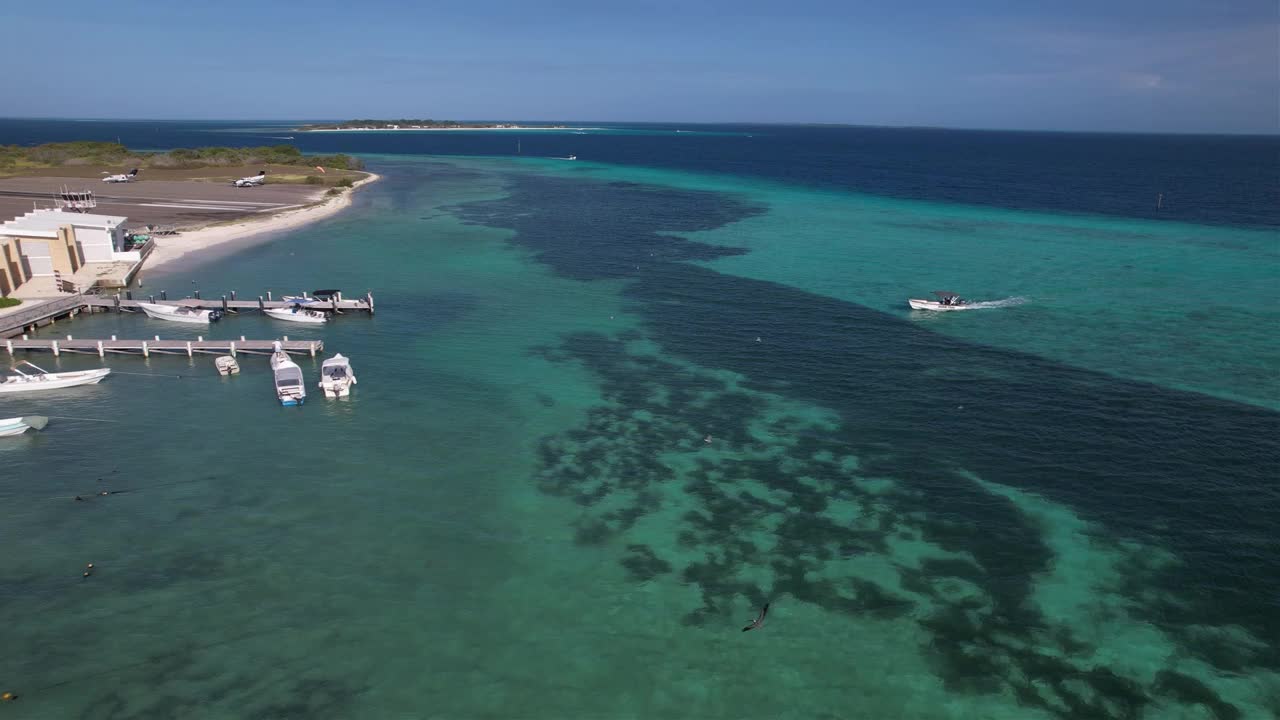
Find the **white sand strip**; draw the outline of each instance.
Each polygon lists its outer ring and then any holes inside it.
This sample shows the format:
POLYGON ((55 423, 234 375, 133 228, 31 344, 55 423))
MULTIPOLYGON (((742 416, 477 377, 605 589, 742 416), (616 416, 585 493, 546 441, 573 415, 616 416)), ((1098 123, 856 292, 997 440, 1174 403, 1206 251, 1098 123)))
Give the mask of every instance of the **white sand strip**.
POLYGON ((247 219, 223 225, 217 225, 183 232, 176 236, 155 238, 156 246, 147 260, 145 270, 151 270, 189 255, 234 241, 242 241, 256 235, 293 229, 333 215, 350 205, 355 190, 361 186, 379 179, 378 175, 369 172, 367 177, 355 183, 352 189, 332 197, 326 197, 314 204, 278 213, 271 216, 247 219))

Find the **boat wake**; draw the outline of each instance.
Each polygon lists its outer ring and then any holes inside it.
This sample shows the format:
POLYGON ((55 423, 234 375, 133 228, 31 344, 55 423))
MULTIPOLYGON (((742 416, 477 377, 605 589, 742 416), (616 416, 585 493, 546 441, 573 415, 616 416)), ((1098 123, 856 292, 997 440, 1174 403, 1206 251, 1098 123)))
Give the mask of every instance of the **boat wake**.
POLYGON ((965 307, 968 309, 989 309, 1007 307, 1021 305, 1029 302, 1029 298, 1018 296, 998 300, 974 302, 967 303, 965 307))

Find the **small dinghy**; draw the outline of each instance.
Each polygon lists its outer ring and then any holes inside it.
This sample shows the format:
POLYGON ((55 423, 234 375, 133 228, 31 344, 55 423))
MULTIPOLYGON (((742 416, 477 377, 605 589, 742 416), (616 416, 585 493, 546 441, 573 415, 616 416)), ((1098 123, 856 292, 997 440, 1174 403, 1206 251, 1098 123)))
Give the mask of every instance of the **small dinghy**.
POLYGON ((240 368, 235 357, 228 355, 226 356, 221 356, 215 359, 215 365, 219 373, 224 376, 240 373, 240 368))
POLYGON ((306 395, 303 375, 299 366, 292 362, 287 353, 283 351, 281 344, 277 341, 273 346, 273 353, 270 359, 270 365, 273 373, 277 397, 282 406, 299 406, 304 404, 306 395))
POLYGON ((304 308, 301 304, 295 302, 291 308, 272 308, 264 309, 263 312, 270 317, 280 320, 299 323, 322 324, 328 321, 326 313, 304 308))
POLYGON ((933 301, 913 298, 908 300, 909 306, 915 310, 944 311, 953 311, 973 309, 972 304, 955 293, 948 291, 932 291, 939 300, 933 301))
POLYGON ((69 372, 50 373, 27 361, 21 363, 36 372, 25 372, 15 365, 12 369, 17 375, 4 377, 0 384, 0 393, 6 393, 57 389, 98 383, 111 372, 108 368, 69 372))
POLYGON ((321 369, 321 379, 319 385, 324 391, 327 398, 341 398, 350 396, 350 387, 357 382, 348 358, 340 354, 336 354, 335 356, 323 362, 321 369))
POLYGON ((194 307, 175 305, 165 305, 149 303, 139 303, 138 306, 151 318, 190 324, 207 324, 220 320, 222 316, 221 310, 206 310, 194 307))
POLYGON ((3 419, 0 419, 0 437, 21 435, 28 430, 33 429, 38 431, 43 429, 48 424, 48 418, 43 416, 26 416, 3 419))

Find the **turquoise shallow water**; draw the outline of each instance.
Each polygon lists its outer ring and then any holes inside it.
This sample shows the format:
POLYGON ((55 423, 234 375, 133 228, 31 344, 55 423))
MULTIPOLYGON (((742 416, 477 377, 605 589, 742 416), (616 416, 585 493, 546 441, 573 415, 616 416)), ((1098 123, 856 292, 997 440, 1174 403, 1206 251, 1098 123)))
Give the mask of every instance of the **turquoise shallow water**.
MULTIPOLYGON (((376 292, 376 317, 344 317, 321 331, 283 327, 252 315, 228 318, 209 335, 323 337, 328 351, 351 355, 360 383, 349 403, 312 398, 301 410, 275 406, 265 359, 243 359, 240 377, 218 378, 209 358, 113 358, 107 383, 48 402, 8 401, 13 414, 57 414, 46 432, 5 443, 0 608, 7 630, 0 682, 23 697, 0 708, 6 717, 161 718, 403 717, 1264 718, 1280 708, 1273 574, 1277 496, 1262 482, 1274 457, 1276 347, 1264 316, 1243 301, 1275 276, 1275 247, 1255 231, 966 209, 606 165, 374 157, 386 180, 361 192, 350 213, 222 259, 148 276, 146 290, 258 293, 328 286, 376 292), (927 321, 902 309, 902 292, 954 286, 975 297, 1025 296, 1025 305, 927 321), (936 432, 964 406, 974 409, 957 441, 922 442, 902 416, 936 432), (1030 425, 1034 438, 1001 418, 1054 414, 1087 444, 1057 443, 1052 422, 1030 425), (763 631, 739 631, 763 601, 774 604, 763 631), (1189 295, 1214 298, 1201 317, 1189 295), (1177 407, 1187 428, 1167 424, 1177 407)), ((180 336, 181 330, 136 316, 95 315, 56 327, 57 333, 180 336)), ((62 357, 59 367, 97 366, 97 358, 62 357)), ((320 362, 299 361, 311 379, 320 362)))

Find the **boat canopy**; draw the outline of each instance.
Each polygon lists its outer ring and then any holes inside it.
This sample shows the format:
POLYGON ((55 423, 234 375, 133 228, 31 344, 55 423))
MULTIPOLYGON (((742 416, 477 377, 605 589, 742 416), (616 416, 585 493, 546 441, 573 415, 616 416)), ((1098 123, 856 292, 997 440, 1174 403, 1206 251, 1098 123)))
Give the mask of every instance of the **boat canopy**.
POLYGON ((291 387, 303 385, 303 375, 300 368, 296 365, 291 363, 287 365, 278 366, 275 370, 275 378, 277 387, 291 387))

